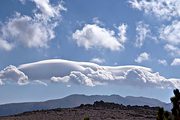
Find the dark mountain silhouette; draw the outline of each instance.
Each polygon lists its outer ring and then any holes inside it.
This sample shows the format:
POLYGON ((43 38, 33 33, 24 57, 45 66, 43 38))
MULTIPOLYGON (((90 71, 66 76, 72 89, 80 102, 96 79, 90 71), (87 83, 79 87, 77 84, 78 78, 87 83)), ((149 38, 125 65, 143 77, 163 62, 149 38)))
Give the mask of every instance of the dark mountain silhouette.
POLYGON ((106 102, 111 102, 126 105, 135 105, 142 106, 147 105, 153 107, 154 107, 158 106, 163 107, 167 110, 170 110, 171 106, 171 104, 165 103, 160 101, 156 99, 141 97, 134 97, 130 96, 126 97, 122 97, 118 95, 109 95, 111 96, 103 95, 94 95, 88 96, 84 95, 74 94, 60 99, 50 100, 43 102, 36 102, 18 103, 14 103, 10 104, 0 105, 0 116, 2 116, 11 115, 28 111, 41 110, 45 110, 59 108, 69 108, 76 107, 82 104, 92 104, 96 101, 98 101, 102 100, 106 102))
POLYGON ((107 102, 101 101, 97 101, 93 103, 95 104, 81 104, 80 106, 73 108, 61 108, 46 110, 41 110, 29 112, 25 112, 20 114, 10 116, 0 117, 0 120, 84 120, 109 120, 155 120, 157 116, 157 114, 159 107, 139 106, 129 106, 131 105, 125 106, 121 104, 107 102))

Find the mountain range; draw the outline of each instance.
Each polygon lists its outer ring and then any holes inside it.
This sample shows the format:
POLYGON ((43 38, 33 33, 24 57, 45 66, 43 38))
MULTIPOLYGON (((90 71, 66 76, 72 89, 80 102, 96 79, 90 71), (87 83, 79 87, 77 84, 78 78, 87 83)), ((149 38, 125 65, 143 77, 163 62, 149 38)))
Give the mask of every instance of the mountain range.
POLYGON ((40 110, 45 110, 59 108, 71 108, 76 107, 82 104, 92 104, 96 101, 98 101, 102 100, 106 102, 111 102, 119 104, 128 105, 135 105, 142 106, 147 105, 151 107, 155 107, 159 106, 160 107, 164 107, 164 109, 169 110, 171 109, 171 105, 170 103, 166 103, 156 99, 143 97, 133 97, 131 96, 123 97, 119 95, 92 95, 90 96, 78 94, 75 94, 59 99, 50 100, 42 102, 31 102, 19 103, 15 103, 0 105, 0 116, 3 116, 12 115, 29 111, 40 110))

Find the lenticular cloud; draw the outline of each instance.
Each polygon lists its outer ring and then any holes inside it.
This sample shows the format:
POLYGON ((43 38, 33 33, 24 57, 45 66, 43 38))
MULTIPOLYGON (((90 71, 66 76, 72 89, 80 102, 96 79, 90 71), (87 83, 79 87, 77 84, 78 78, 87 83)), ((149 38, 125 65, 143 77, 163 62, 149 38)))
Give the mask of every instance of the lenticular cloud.
POLYGON ((0 71, 0 81, 1 85, 5 85, 11 83, 11 82, 16 83, 20 85, 28 84, 29 83, 33 83, 37 80, 41 82, 35 82, 38 83, 43 83, 47 85, 52 83, 72 85, 74 84, 78 85, 91 86, 91 87, 99 85, 106 85, 115 84, 119 86, 124 85, 134 86, 139 87, 145 87, 168 88, 180 88, 180 79, 175 78, 171 78, 169 79, 162 76, 157 72, 154 72, 149 68, 144 67, 140 66, 105 66, 101 66, 93 63, 87 62, 80 62, 70 61, 58 59, 54 59, 50 60, 40 61, 39 62, 24 64, 17 67, 11 65, 0 71))

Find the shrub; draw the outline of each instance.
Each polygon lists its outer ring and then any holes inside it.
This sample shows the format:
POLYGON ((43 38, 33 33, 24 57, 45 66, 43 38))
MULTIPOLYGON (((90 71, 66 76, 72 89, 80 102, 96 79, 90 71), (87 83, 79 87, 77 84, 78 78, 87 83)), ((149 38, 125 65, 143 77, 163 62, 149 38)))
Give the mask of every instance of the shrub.
POLYGON ((90 120, 90 118, 89 117, 85 117, 84 120, 90 120))
POLYGON ((169 111, 164 111, 164 109, 163 108, 159 108, 157 118, 157 120, 180 120, 180 93, 178 89, 176 89, 173 91, 174 95, 174 96, 170 98, 171 102, 173 105, 173 107, 171 111, 173 113, 167 112, 169 111))

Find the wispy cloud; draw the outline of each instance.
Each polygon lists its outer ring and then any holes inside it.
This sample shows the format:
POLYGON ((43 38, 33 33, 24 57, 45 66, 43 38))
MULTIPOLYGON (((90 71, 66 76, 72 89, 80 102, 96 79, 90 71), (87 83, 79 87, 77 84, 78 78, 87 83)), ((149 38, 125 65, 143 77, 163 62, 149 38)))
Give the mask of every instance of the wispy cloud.
POLYGON ((170 44, 176 45, 180 45, 180 39, 179 41, 180 37, 179 33, 180 29, 180 21, 176 21, 176 20, 172 22, 173 23, 167 26, 162 27, 160 31, 160 38, 164 40, 170 44))
POLYGON ((150 55, 148 53, 144 52, 140 54, 137 58, 136 60, 135 58, 135 62, 139 63, 143 63, 141 62, 149 60, 150 55))
POLYGON ((105 59, 99 58, 93 58, 89 61, 91 62, 99 64, 101 64, 105 63, 105 59))
MULTIPOLYGON (((131 3, 132 8, 134 8, 140 11, 142 11, 147 15, 155 18, 154 20, 159 23, 158 27, 151 27, 153 33, 150 33, 156 36, 154 37, 162 43, 167 45, 164 46, 164 47, 167 52, 176 57, 180 55, 180 47, 179 49, 180 41, 180 37, 179 33, 180 29, 180 24, 179 20, 180 16, 180 1, 178 0, 129 0, 130 5, 131 3)), ((136 46, 142 46, 144 40, 147 35, 148 32, 152 32, 147 29, 150 26, 145 25, 142 27, 142 24, 140 28, 144 28, 144 29, 140 30, 143 32, 138 32, 142 34, 137 34, 138 37, 139 35, 139 39, 136 40, 136 46)))
POLYGON ((158 62, 160 64, 166 66, 168 65, 167 61, 163 59, 159 59, 158 62))
POLYGON ((164 48, 167 52, 173 56, 180 56, 180 48, 170 44, 166 44, 164 47, 164 48))
POLYGON ((135 46, 141 48, 139 47, 143 47, 141 46, 145 43, 144 42, 148 37, 151 32, 149 28, 149 25, 146 24, 141 21, 139 22, 138 23, 136 29, 136 35, 137 33, 136 38, 135 46))
POLYGON ((172 18, 176 18, 180 16, 180 11, 179 13, 180 9, 179 7, 180 5, 180 1, 178 0, 130 0, 129 2, 132 6, 132 7, 145 12, 145 14, 152 15, 156 16, 157 18, 163 20, 161 19, 166 20, 171 20, 172 18))
POLYGON ((180 58, 175 58, 171 64, 171 66, 180 66, 180 58))
POLYGON ((1 37, 0 39, 0 49, 7 51, 8 51, 12 50, 13 46, 12 44, 7 41, 2 39, 1 37))

